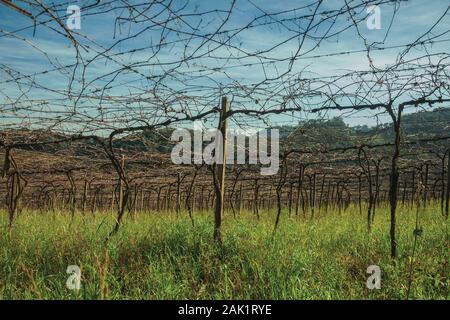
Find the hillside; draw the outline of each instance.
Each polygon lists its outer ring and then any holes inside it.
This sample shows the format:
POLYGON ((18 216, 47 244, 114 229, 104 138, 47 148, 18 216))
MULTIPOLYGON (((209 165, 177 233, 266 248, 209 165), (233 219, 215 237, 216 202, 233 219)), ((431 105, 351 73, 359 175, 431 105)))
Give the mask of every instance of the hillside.
MULTIPOLYGON (((321 148, 336 148, 349 146, 362 143, 378 143, 391 142, 393 138, 392 124, 384 124, 377 127, 359 126, 348 126, 340 117, 324 120, 309 120, 299 122, 297 126, 285 126, 277 127, 280 131, 280 141, 288 141, 289 145, 298 147, 321 148)), ((404 115, 402 120, 403 140, 414 140, 431 136, 450 136, 450 108, 441 108, 430 112, 420 112, 404 115)), ((170 138, 173 128, 163 128, 153 131, 145 131, 123 137, 114 141, 114 148, 121 149, 123 153, 132 154, 141 152, 162 153, 170 153, 173 145, 170 138)), ((99 147, 91 140, 81 140, 72 143, 68 142, 56 144, 42 144, 19 147, 20 149, 55 154, 81 156, 89 156, 98 155, 99 147)), ((0 140, 6 144, 17 143, 32 143, 36 141, 52 141, 61 140, 69 136, 49 131, 37 131, 25 129, 19 130, 9 130, 0 132, 0 140)))

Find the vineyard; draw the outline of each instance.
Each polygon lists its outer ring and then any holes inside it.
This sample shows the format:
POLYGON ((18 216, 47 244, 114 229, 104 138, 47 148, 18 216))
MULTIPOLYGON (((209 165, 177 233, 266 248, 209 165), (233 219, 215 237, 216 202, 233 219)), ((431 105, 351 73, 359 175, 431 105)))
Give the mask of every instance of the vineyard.
POLYGON ((426 21, 414 28, 403 22, 418 7, 393 0, 286 3, 284 8, 250 1, 229 1, 213 7, 188 1, 87 1, 72 13, 64 2, 0 1, 0 56, 0 157, 3 161, 0 180, 0 299, 449 299, 448 223, 450 192, 450 158, 449 5, 440 0, 426 21), (66 288, 67 266, 80 266, 82 287, 73 290, 66 288), (372 289, 367 282, 369 265, 381 268, 381 288, 372 289), (180 130, 190 137, 186 145, 194 151, 177 163, 180 130), (370 29, 374 7, 381 11, 382 28, 370 29), (212 131, 211 140, 194 140, 212 131), (262 173, 270 166, 277 167, 273 174, 262 173), (206 153, 217 161, 202 161, 206 153))

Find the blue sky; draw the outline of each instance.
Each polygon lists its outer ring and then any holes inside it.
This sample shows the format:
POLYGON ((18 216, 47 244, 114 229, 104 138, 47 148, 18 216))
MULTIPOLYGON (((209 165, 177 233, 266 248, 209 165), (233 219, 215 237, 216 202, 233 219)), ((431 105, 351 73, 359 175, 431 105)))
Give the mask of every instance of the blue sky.
MULTIPOLYGON (((90 117, 98 119, 98 107, 109 108, 108 101, 98 99, 99 91, 104 90, 104 96, 124 97, 124 103, 134 104, 132 97, 146 98, 147 93, 152 87, 152 80, 146 80, 143 76, 156 77, 163 74, 186 52, 194 53, 202 38, 189 40, 189 36, 183 32, 190 32, 192 26, 199 26, 198 32, 206 35, 214 30, 221 24, 226 12, 217 12, 205 14, 200 22, 199 16, 186 16, 183 21, 175 21, 169 26, 180 31, 179 35, 165 33, 162 28, 150 28, 146 23, 128 24, 115 28, 115 18, 127 14, 118 8, 95 16, 91 10, 82 11, 81 28, 74 35, 83 44, 89 47, 88 51, 81 50, 85 62, 118 41, 108 52, 116 55, 113 60, 98 58, 81 73, 81 68, 75 69, 75 79, 83 79, 88 85, 83 93, 90 98, 75 99, 81 87, 77 81, 71 84, 71 96, 67 96, 71 73, 56 71, 40 74, 44 71, 75 63, 76 50, 58 24, 38 25, 34 31, 32 20, 0 4, 0 65, 7 66, 0 70, 0 102, 2 113, 0 123, 4 126, 15 122, 14 115, 20 114, 20 110, 13 111, 11 107, 18 99, 27 100, 35 104, 43 103, 45 110, 54 112, 46 124, 54 122, 59 112, 66 112, 72 105, 85 113, 86 117, 79 116, 67 122, 67 127, 80 125, 90 117), (5 70, 10 68, 30 77, 39 85, 29 86, 29 80, 24 80, 19 88, 5 70), (183 39, 172 45, 164 45, 154 57, 149 47, 158 43, 163 35, 166 42, 183 39), (116 71, 125 65, 139 63, 135 68, 139 73, 116 71), (137 34, 135 38, 122 41, 128 34, 137 34), (120 54, 135 49, 137 52, 120 54), (158 63, 169 63, 162 67, 158 63)), ((170 102, 170 91, 183 90, 193 101, 198 101, 197 110, 203 110, 219 96, 221 86, 227 95, 232 95, 237 85, 248 86, 287 70, 289 61, 266 64, 264 69, 259 65, 253 65, 258 59, 253 56, 246 57, 238 50, 221 47, 213 41, 197 50, 197 54, 204 54, 213 47, 214 57, 203 56, 178 66, 179 76, 173 74, 163 82, 167 89, 161 88, 163 96, 170 102), (242 58, 238 61, 229 61, 217 59, 229 55, 242 58), (219 72, 204 72, 205 69, 218 68, 219 72)), ((262 11, 270 13, 286 11, 292 8, 299 8, 296 12, 279 13, 278 17, 287 19, 310 14, 310 8, 306 6, 316 1, 277 1, 237 0, 229 19, 222 29, 231 31, 247 25, 256 17, 260 17, 248 28, 232 38, 231 44, 247 52, 256 53, 282 43, 265 56, 269 59, 289 58, 296 52, 300 40, 291 30, 304 28, 309 24, 309 19, 286 20, 286 26, 273 25, 254 27, 257 23, 270 21, 270 17, 261 18, 262 11)), ((350 28, 307 53, 316 43, 308 38, 300 49, 301 58, 296 60, 290 74, 304 78, 334 76, 357 70, 368 70, 368 60, 365 53, 352 52, 364 49, 364 44, 354 28, 350 28), (330 56, 324 55, 348 51, 353 53, 330 56)), ((447 8, 449 4, 446 0, 427 1, 417 0, 402 3, 389 30, 389 26, 393 12, 392 5, 381 5, 381 30, 370 30, 362 23, 359 30, 369 43, 385 41, 378 47, 388 47, 411 43, 431 27, 447 8)), ((230 8, 231 1, 174 1, 174 9, 184 7, 183 13, 226 9, 230 8)), ((442 34, 435 43, 426 47, 432 52, 450 52, 450 18, 448 14, 433 30, 434 34, 442 34)), ((379 68, 395 63, 398 54, 402 48, 372 51, 373 64, 379 68)), ((245 96, 244 89, 233 101, 241 107, 253 108, 255 99, 267 99, 266 104, 279 103, 280 97, 269 98, 256 94, 245 96)), ((346 117, 345 121, 351 125, 376 123, 377 119, 370 112, 362 112, 353 117, 346 117)), ((274 123, 293 123, 310 116, 305 112, 292 117, 280 116, 269 119, 274 123)), ((341 6, 343 1, 328 1, 322 3, 318 11, 332 10, 341 6)), ((334 26, 335 30, 348 26, 348 15, 340 18, 334 26)), ((323 35, 329 25, 323 24, 312 31, 314 35, 323 35)), ((114 108, 126 118, 129 111, 118 104, 114 108)), ((414 49, 409 53, 408 58, 424 54, 421 50, 414 49)), ((83 7, 96 1, 71 1, 83 7)), ((55 13, 64 18, 64 6, 60 5, 55 13)), ((48 5, 67 3, 62 1, 43 1, 48 5)), ((162 12, 155 20, 163 21, 167 16, 162 12)), ((156 6, 146 13, 150 14, 162 8, 156 6)), ((42 21, 49 17, 44 15, 36 19, 42 21)), ((39 125, 30 118, 27 123, 39 125)), ((339 115, 331 112, 328 116, 339 115)))

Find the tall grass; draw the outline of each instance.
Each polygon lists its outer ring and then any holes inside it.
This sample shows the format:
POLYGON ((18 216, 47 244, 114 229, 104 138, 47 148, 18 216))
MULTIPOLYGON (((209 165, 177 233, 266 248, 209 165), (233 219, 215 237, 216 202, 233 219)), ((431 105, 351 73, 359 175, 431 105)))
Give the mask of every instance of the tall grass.
MULTIPOLYGON (((347 212, 322 214, 311 219, 303 216, 288 218, 285 212, 274 240, 272 234, 275 212, 263 212, 259 221, 249 212, 234 219, 230 213, 225 216, 223 227, 223 246, 212 243, 213 226, 211 213, 195 213, 195 227, 192 226, 187 213, 177 217, 171 214, 151 212, 137 214, 134 219, 127 218, 119 233, 105 243, 105 239, 113 224, 114 217, 110 213, 82 214, 78 212, 72 222, 69 212, 44 213, 21 212, 12 230, 8 233, 6 212, 2 212, 0 221, 3 231, 0 236, 0 299, 405 299, 407 289, 415 223, 415 213, 405 208, 398 212, 398 236, 399 258, 393 261, 389 256, 389 220, 387 207, 378 210, 371 233, 367 233, 366 217, 358 213, 356 208, 350 208, 347 212), (82 271, 81 289, 77 292, 66 288, 67 265, 79 265, 82 271), (380 266, 382 273, 381 290, 366 289, 367 267, 374 264, 380 266)), ((438 206, 431 206, 419 217, 423 233, 419 239, 413 264, 411 299, 447 299, 449 286, 448 223, 441 215, 438 206)))

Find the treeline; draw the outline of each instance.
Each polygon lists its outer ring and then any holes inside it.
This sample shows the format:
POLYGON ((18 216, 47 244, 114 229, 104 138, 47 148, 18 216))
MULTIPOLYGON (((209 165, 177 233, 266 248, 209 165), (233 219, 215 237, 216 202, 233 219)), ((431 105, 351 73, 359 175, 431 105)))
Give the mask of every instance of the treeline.
MULTIPOLYGON (((351 126, 345 123, 342 118, 335 117, 330 119, 310 120, 302 121, 296 126, 280 126, 280 138, 288 141, 289 144, 293 146, 312 147, 310 148, 321 146, 328 149, 335 148, 343 148, 363 143, 372 144, 379 144, 392 142, 394 138, 394 132, 392 123, 381 124, 377 126, 373 126, 361 125, 351 126)), ((445 136, 450 136, 450 108, 438 108, 432 111, 422 111, 403 115, 401 127, 404 141, 409 140, 416 140, 428 137, 445 136)))
MULTIPOLYGON (((301 121, 295 126, 279 126, 281 142, 299 148, 342 148, 364 143, 382 143, 393 142, 393 131, 391 123, 374 126, 361 125, 351 126, 345 123, 342 118, 335 117, 330 119, 313 119, 301 121)), ((431 136, 450 136, 450 108, 438 108, 432 111, 423 111, 404 115, 402 121, 403 138, 415 140, 431 136)), ((141 133, 130 135, 114 140, 113 144, 114 148, 120 149, 125 153, 153 152, 158 153, 170 153, 175 142, 169 141, 174 128, 167 127, 156 130, 145 130, 141 133)), ((81 141, 56 144, 48 144, 25 146, 19 149, 49 153, 58 153, 62 150, 71 150, 72 155, 79 156, 98 156, 97 148, 94 141, 88 140, 81 140, 81 141)), ((0 132, 0 136, 16 141, 32 140, 34 136, 45 137, 44 141, 53 141, 63 139, 65 135, 49 131, 19 129, 0 132)))

